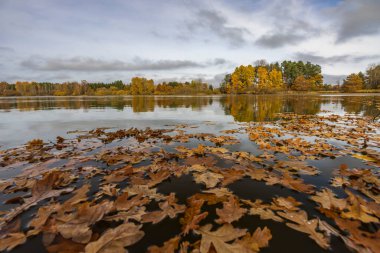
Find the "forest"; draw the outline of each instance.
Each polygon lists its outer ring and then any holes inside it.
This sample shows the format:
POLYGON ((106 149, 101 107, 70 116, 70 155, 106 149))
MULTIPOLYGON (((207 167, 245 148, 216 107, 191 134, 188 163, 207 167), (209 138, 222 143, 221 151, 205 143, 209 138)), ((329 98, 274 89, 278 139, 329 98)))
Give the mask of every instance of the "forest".
POLYGON ((154 80, 141 77, 133 77, 129 84, 119 80, 109 83, 97 82, 99 83, 93 83, 83 80, 80 82, 68 82, 58 83, 26 81, 18 81, 14 83, 0 82, 0 96, 71 96, 92 95, 96 96, 113 95, 199 95, 226 94, 252 94, 273 93, 289 91, 304 92, 317 91, 355 92, 363 90, 376 90, 380 89, 380 65, 370 65, 364 74, 363 72, 349 74, 344 80, 342 84, 324 84, 321 66, 310 62, 296 61, 289 61, 277 62, 268 64, 265 60, 257 60, 254 65, 240 66, 236 67, 234 71, 225 76, 219 87, 216 87, 201 80, 193 80, 189 82, 180 82, 174 81, 155 84, 154 80))

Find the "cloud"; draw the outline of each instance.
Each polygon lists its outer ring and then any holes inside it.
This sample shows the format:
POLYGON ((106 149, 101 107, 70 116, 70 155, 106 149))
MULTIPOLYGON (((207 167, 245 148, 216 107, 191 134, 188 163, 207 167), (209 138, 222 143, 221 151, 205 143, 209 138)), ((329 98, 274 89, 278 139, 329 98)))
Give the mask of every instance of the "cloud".
POLYGON ((263 47, 272 48, 277 48, 282 47, 286 45, 294 45, 298 43, 305 38, 305 36, 297 35, 289 33, 283 33, 279 32, 281 33, 273 33, 268 35, 264 35, 257 40, 256 39, 256 44, 263 47))
POLYGON ((0 54, 1 52, 10 53, 15 52, 15 50, 13 48, 4 46, 0 46, 0 54))
POLYGON ((362 55, 358 56, 346 54, 342 55, 325 56, 317 55, 313 53, 305 53, 299 52, 294 54, 294 58, 298 60, 305 61, 309 61, 314 63, 323 64, 331 64, 329 65, 339 62, 359 62, 373 60, 380 59, 380 55, 379 54, 367 55, 362 55))
POLYGON ((262 20, 258 21, 263 23, 263 27, 266 27, 266 31, 259 36, 255 43, 256 45, 267 48, 278 48, 290 45, 295 45, 314 36, 320 35, 321 29, 321 25, 315 26, 315 22, 314 15, 309 14, 311 6, 307 6, 301 1, 289 1, 285 5, 283 1, 267 1, 263 7, 264 9, 260 16, 262 20))
POLYGON ((241 46, 246 43, 244 36, 244 34, 249 33, 245 28, 235 27, 228 25, 227 18, 220 12, 213 10, 207 10, 203 9, 198 11, 196 15, 196 18, 192 20, 187 22, 187 27, 190 32, 194 32, 201 29, 204 29, 214 34, 220 38, 220 39, 225 40, 231 45, 235 47, 241 46))
POLYGON ((336 42, 340 43, 349 41, 351 39, 366 35, 370 35, 379 34, 380 30, 380 14, 379 16, 380 8, 380 0, 363 0, 359 1, 355 0, 345 0, 335 7, 329 10, 328 14, 333 15, 333 17, 336 17, 336 22, 338 26, 337 33, 337 37, 336 42))
POLYGON ((166 70, 171 70, 191 68, 198 68, 213 65, 215 66, 227 63, 226 59, 217 58, 203 63, 187 60, 152 60, 136 58, 131 62, 127 62, 119 60, 105 60, 88 57, 75 57, 66 59, 58 58, 32 57, 21 62, 21 66, 31 70, 50 71, 82 71, 95 72, 118 71, 146 71, 153 70, 157 71, 166 70))

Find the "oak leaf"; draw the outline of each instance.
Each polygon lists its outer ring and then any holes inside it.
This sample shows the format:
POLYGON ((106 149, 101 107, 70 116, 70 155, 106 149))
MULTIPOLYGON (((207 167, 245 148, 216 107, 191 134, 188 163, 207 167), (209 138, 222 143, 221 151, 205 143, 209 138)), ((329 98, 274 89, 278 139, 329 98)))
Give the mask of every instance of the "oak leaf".
POLYGON ((143 226, 141 225, 138 226, 133 223, 124 223, 115 228, 109 229, 105 231, 97 241, 91 242, 85 247, 85 253, 109 253, 113 252, 118 253, 122 253, 126 252, 125 247, 132 245, 139 241, 144 235, 144 232, 139 229, 143 226))
POLYGON ((247 212, 247 208, 241 208, 240 205, 239 201, 236 197, 232 196, 230 196, 228 200, 228 202, 224 202, 223 204, 223 208, 221 209, 216 208, 216 212, 219 217, 220 218, 215 221, 218 223, 231 223, 234 221, 238 220, 247 212))

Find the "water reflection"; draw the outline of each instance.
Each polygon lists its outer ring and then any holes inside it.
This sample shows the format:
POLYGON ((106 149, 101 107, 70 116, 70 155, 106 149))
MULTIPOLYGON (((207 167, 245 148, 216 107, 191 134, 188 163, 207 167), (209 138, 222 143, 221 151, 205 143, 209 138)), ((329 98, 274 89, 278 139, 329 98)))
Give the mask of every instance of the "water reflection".
POLYGON ((380 113, 375 104, 380 104, 380 96, 369 95, 363 96, 333 96, 267 95, 242 95, 240 96, 205 96, 189 97, 185 96, 169 97, 162 96, 116 97, 28 97, 0 98, 0 149, 17 146, 35 138, 40 138, 48 141, 53 140, 59 135, 65 137, 67 131, 80 130, 90 130, 98 127, 125 128, 135 127, 140 128, 152 127, 157 128, 162 128, 168 125, 179 124, 199 124, 203 121, 216 121, 215 129, 205 129, 199 128, 200 131, 218 131, 231 128, 230 122, 265 121, 276 120, 277 113, 286 112, 294 112, 300 114, 312 114, 323 113, 327 110, 335 114, 344 114, 345 112, 372 116, 380 113))
POLYGON ((200 110, 209 106, 216 104, 221 107, 226 115, 232 115, 235 121, 243 122, 252 121, 261 121, 274 120, 277 113, 286 112, 293 112, 299 114, 316 114, 326 110, 332 111, 334 113, 346 113, 362 114, 366 116, 373 116, 379 113, 379 109, 375 105, 380 103, 380 96, 376 95, 342 96, 323 96, 301 95, 242 95, 238 96, 216 96, 212 97, 206 96, 191 97, 181 96, 175 97, 149 96, 127 97, 30 97, 0 98, 0 110, 3 112, 9 112, 13 110, 24 111, 28 111, 66 109, 83 109, 87 110, 96 109, 105 109, 110 108, 122 111, 130 107, 134 113, 153 112, 158 108, 165 109, 190 108, 195 111, 200 110))

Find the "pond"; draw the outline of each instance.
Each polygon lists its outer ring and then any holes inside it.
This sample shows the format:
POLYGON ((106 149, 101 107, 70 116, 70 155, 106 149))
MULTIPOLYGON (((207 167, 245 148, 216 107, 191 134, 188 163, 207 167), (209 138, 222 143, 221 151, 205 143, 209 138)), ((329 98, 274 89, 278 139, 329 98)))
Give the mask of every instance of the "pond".
POLYGON ((0 98, 0 251, 7 249, 13 252, 119 252, 125 248, 130 252, 330 252, 379 252, 380 134, 380 96, 375 94, 360 95, 260 95, 212 96, 60 97, 26 97, 0 98))

